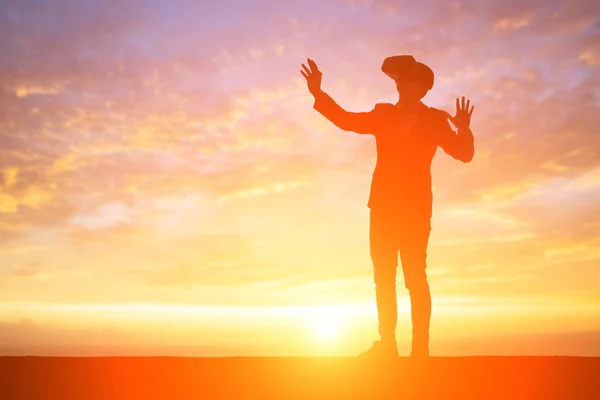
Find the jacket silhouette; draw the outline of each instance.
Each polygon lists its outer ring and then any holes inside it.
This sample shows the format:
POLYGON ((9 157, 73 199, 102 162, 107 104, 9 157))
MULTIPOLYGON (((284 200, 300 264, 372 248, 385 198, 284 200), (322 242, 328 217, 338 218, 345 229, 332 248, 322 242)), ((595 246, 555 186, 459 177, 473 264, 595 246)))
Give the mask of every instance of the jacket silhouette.
POLYGON ((417 118, 414 124, 403 137, 398 134, 402 124, 402 114, 393 103, 378 103, 370 112, 350 112, 343 109, 324 91, 315 98, 314 108, 340 129, 357 133, 374 135, 376 142, 377 160, 373 175, 368 203, 368 208, 392 208, 399 211, 427 217, 432 217, 431 163, 438 147, 457 160, 468 162, 473 158, 474 151, 473 135, 457 135, 450 126, 446 112, 419 103, 417 118))

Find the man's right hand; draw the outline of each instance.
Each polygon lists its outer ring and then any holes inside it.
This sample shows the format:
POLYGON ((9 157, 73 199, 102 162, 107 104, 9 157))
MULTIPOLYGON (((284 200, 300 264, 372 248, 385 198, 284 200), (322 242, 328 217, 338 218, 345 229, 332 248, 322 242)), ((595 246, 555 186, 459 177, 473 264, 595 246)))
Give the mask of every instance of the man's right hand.
POLYGON ((310 59, 306 59, 310 69, 302 63, 303 70, 300 71, 302 75, 306 78, 308 89, 311 94, 316 97, 318 94, 322 93, 321 86, 321 82, 322 74, 319 70, 315 62, 310 59))

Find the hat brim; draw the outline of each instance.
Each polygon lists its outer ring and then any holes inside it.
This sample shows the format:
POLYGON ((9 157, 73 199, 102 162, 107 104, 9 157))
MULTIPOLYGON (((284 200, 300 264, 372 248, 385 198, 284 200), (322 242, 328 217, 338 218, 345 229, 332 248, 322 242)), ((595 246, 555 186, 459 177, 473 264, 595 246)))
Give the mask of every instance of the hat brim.
POLYGON ((386 58, 383 63, 381 68, 384 73, 394 80, 397 80, 401 77, 410 75, 413 67, 416 62, 413 56, 409 55, 399 55, 386 58))
POLYGON ((409 55, 397 55, 385 59, 382 66, 382 71, 388 76, 395 81, 402 80, 406 80, 420 82, 423 86, 429 90, 433 87, 434 79, 434 74, 430 67, 422 63, 415 60, 413 56, 409 55))

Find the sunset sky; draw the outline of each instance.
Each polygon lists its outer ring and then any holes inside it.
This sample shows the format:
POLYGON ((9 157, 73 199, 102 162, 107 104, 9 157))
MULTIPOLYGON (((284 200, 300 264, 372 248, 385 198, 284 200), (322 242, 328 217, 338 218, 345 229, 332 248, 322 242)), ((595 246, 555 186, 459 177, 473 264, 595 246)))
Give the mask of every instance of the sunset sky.
MULTIPOLYGON (((323 89, 349 111, 369 111, 375 103, 397 101, 396 85, 380 70, 384 57, 408 53, 433 68, 436 82, 423 103, 455 113, 455 97, 466 95, 475 106, 471 126, 475 139, 475 159, 464 165, 439 149, 432 165, 434 200, 428 267, 433 300, 431 355, 510 354, 600 355, 600 4, 597 0, 479 1, 307 0, 303 1, 229 0, 2 0, 0 8, 0 355, 290 355, 353 354, 365 350, 377 336, 373 275, 368 245, 368 194, 376 156, 374 137, 340 131, 315 110, 299 67, 310 56, 323 71, 323 89)), ((408 295, 399 272, 399 353, 408 353, 410 326, 408 295)))

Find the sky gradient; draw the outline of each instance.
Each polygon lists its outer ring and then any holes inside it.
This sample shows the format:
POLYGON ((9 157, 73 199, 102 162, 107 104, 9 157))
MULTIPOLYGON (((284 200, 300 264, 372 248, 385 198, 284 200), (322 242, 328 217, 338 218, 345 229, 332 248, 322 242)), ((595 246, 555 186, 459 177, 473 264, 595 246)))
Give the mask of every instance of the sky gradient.
MULTIPOLYGON (((368 245, 368 192, 376 157, 374 137, 341 131, 312 109, 313 100, 299 71, 308 56, 316 61, 323 73, 323 89, 349 111, 369 111, 375 103, 398 101, 394 83, 380 70, 384 57, 408 53, 433 68, 436 82, 423 103, 454 113, 456 96, 467 96, 475 106, 471 126, 475 139, 475 157, 466 165, 438 150, 432 166, 434 202, 427 268, 433 297, 431 354, 541 354, 600 355, 600 3, 596 0, 562 1, 464 1, 308 0, 301 2, 261 1, 60 0, 50 1, 3 0, 0 4, 0 354, 101 354, 244 355, 355 354, 376 339, 374 288, 368 245)), ((408 297, 399 273, 399 343, 409 340, 408 297)))

